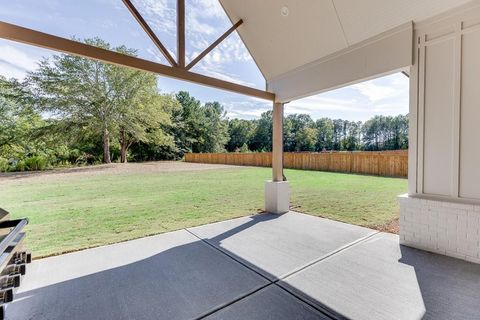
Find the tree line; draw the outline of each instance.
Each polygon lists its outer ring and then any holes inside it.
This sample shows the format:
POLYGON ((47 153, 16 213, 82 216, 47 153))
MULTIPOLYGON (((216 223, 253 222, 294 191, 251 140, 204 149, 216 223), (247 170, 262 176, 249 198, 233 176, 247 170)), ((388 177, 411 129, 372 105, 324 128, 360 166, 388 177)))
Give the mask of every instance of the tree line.
MULTIPOLYGON (((312 152, 333 151, 376 151, 408 149, 408 115, 388 116, 377 115, 365 122, 338 119, 322 118, 315 121, 307 114, 292 114, 285 117, 284 122, 284 151, 293 152, 308 151, 312 152)), ((260 120, 247 120, 233 119, 228 121, 228 133, 229 139, 225 149, 230 152, 265 151, 271 151, 272 123, 272 111, 262 113, 260 120)))
MULTIPOLYGON (((64 54, 60 54, 42 60, 36 70, 28 73, 24 81, 0 77, 0 171, 42 170, 48 167, 117 162, 180 159, 187 152, 254 152, 271 151, 272 114, 269 110, 256 120, 227 119, 225 108, 218 102, 202 103, 184 90, 175 94, 163 94, 159 91, 156 76, 149 73, 64 54)), ((285 151, 366 150, 383 150, 404 149, 408 147, 408 117, 401 115, 394 117, 377 116, 363 123, 344 120, 323 118, 315 121, 307 114, 294 114, 286 117, 284 123, 285 151)), ((135 56, 137 52, 123 46, 113 47, 103 40, 97 38, 85 40, 88 44, 129 55, 135 56)))

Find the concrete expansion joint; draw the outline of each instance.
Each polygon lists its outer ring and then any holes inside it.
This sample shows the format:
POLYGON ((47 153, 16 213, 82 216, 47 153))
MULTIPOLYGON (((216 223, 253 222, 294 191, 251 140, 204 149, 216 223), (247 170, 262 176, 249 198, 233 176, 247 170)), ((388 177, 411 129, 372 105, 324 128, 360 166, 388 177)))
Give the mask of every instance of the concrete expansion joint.
POLYGON ((322 256, 309 262, 304 265, 297 268, 292 271, 281 276, 274 281, 275 284, 279 281, 284 280, 289 277, 310 267, 318 263, 326 260, 330 258, 339 253, 354 247, 380 233, 380 231, 375 231, 365 236, 353 241, 322 256))
POLYGON ((245 294, 240 296, 233 300, 229 302, 219 306, 218 307, 207 312, 193 319, 194 320, 199 320, 204 319, 217 312, 234 304, 237 302, 242 300, 269 286, 273 284, 272 282, 265 284, 245 294))
POLYGON ((267 277, 239 259, 234 256, 210 243, 210 242, 200 237, 186 228, 184 230, 192 235, 210 247, 225 255, 241 265, 247 268, 263 278, 267 280, 270 284, 274 283, 274 280, 272 280, 267 277))
POLYGON ((184 230, 210 247, 230 258, 241 265, 247 268, 269 282, 227 303, 207 312, 199 317, 195 318, 195 320, 199 320, 204 319, 223 309, 224 309, 268 287, 273 285, 283 290, 292 296, 331 319, 337 319, 334 311, 321 308, 279 284, 279 282, 305 269, 329 258, 341 252, 352 248, 361 243, 380 233, 380 231, 376 231, 349 243, 318 258, 282 276, 271 279, 256 270, 236 257, 210 243, 209 241, 200 237, 193 232, 186 228, 184 230))

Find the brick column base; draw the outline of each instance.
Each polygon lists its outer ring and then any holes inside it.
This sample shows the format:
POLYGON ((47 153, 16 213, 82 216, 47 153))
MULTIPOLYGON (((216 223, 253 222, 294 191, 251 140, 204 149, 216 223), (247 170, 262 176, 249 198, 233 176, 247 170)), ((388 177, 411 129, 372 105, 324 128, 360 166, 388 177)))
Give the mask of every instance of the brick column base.
POLYGON ((400 243, 404 245, 469 261, 480 264, 480 205, 467 204, 452 202, 441 200, 433 200, 405 195, 398 197, 400 205, 400 243))

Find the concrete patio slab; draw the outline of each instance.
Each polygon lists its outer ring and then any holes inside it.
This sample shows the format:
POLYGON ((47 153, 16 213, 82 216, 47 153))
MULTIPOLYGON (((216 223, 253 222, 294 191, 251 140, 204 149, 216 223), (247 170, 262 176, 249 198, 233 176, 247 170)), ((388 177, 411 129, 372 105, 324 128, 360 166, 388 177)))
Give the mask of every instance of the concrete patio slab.
POLYGON ((406 247, 400 246, 396 235, 382 233, 374 236, 311 266, 281 281, 279 285, 319 307, 327 307, 341 315, 353 319, 480 319, 480 265, 470 263, 406 247))
POLYGON ((265 279, 187 232, 183 230, 170 233, 35 261, 30 266, 15 300, 7 309, 7 319, 46 319, 53 320, 100 319, 104 320, 135 319, 192 319, 208 313, 264 286, 268 283, 265 279))
POLYGON ((358 319, 479 319, 480 310, 480 265, 401 246, 396 235, 375 232, 371 230, 292 212, 284 215, 258 215, 121 243, 35 261, 31 264, 14 301, 7 308, 7 319, 69 320, 88 319, 116 320, 127 319, 329 319, 341 318, 358 319), (190 232, 201 234, 206 240, 202 240, 190 232))
POLYGON ((275 285, 271 285, 213 314, 205 319, 212 320, 269 320, 314 320, 331 319, 294 297, 284 290, 275 285))
POLYGON ((246 264, 271 280, 278 279, 341 247, 375 233, 373 230, 330 220, 293 212, 281 215, 269 214, 256 215, 187 229, 196 235, 235 258, 246 264))

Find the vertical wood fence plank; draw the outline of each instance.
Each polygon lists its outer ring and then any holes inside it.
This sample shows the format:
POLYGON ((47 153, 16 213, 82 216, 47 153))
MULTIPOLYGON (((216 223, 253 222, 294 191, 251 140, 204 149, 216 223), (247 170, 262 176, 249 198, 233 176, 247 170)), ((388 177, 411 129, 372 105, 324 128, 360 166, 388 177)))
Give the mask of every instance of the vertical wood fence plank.
MULTIPOLYGON (((335 152, 313 153, 308 152, 288 153, 284 153, 284 167, 294 169, 339 172, 363 174, 394 177, 407 177, 408 173, 408 150, 400 150, 398 151, 370 152, 335 152)), ((189 153, 185 154, 185 161, 196 163, 223 164, 246 166, 271 167, 272 163, 272 154, 268 152, 263 153, 189 153)))

